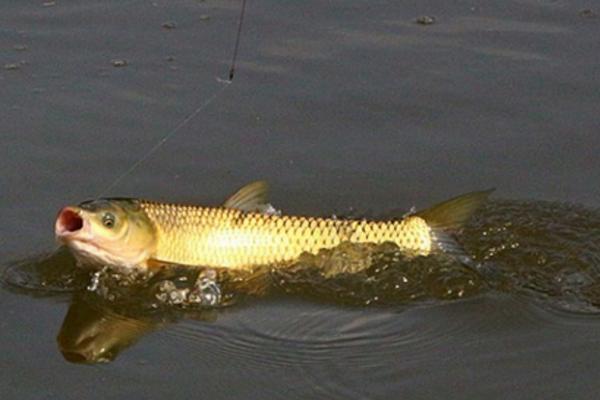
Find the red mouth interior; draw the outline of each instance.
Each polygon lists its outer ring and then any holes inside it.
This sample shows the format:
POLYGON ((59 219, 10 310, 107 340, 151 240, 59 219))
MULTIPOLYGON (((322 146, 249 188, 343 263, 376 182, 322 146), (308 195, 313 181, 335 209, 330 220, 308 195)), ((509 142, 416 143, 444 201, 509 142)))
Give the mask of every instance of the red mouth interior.
POLYGON ((72 210, 68 209, 63 209, 58 218, 60 226, 66 231, 71 232, 75 232, 79 230, 83 227, 83 221, 81 217, 77 213, 72 210))

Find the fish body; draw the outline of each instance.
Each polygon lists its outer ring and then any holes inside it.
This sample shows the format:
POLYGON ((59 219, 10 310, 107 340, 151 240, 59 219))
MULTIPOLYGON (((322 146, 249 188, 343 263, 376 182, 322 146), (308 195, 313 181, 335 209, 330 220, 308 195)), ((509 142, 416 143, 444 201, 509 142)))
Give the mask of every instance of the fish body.
POLYGON ((431 238, 429 226, 422 218, 416 216, 397 221, 342 220, 330 218, 318 218, 295 216, 266 215, 258 212, 245 212, 237 209, 221 208, 209 208, 156 203, 140 201, 139 206, 154 224, 157 243, 153 257, 164 262, 242 269, 247 269, 257 265, 266 265, 295 259, 303 252, 317 253, 320 249, 337 247, 341 242, 362 243, 374 243, 395 242, 400 248, 420 254, 428 254, 431 250, 431 238))
POLYGON ((359 219, 344 219, 278 215, 268 211, 266 200, 267 185, 259 180, 239 190, 220 207, 208 207, 162 203, 135 199, 103 199, 82 203, 76 207, 65 207, 59 214, 55 227, 56 237, 71 248, 77 257, 89 262, 145 269, 154 262, 248 270, 260 265, 276 264, 296 259, 302 252, 316 253, 320 250, 336 247, 344 242, 357 243, 394 243, 402 250, 415 255, 427 255, 437 251, 460 253, 460 248, 445 231, 458 228, 488 196, 490 191, 476 192, 461 196, 400 220, 378 221, 359 219))

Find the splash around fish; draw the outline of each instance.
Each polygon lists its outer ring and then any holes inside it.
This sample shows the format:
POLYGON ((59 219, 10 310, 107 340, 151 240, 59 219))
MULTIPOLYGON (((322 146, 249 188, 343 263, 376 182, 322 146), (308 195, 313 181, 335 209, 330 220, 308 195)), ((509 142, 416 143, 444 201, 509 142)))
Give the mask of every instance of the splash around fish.
POLYGON ((162 328, 183 318, 213 322, 221 315, 239 308, 231 306, 291 297, 347 306, 382 306, 400 310, 410 307, 435 305, 441 302, 472 299, 479 296, 513 296, 562 313, 592 315, 595 319, 600 313, 600 276, 597 267, 600 261, 600 211, 571 204, 537 201, 493 200, 484 204, 460 231, 458 238, 472 260, 483 265, 496 274, 492 279, 481 269, 475 270, 452 255, 439 251, 426 255, 413 255, 390 241, 381 244, 344 242, 335 247, 319 249, 316 253, 304 252, 294 261, 242 270, 227 268, 195 268, 185 265, 155 270, 136 268, 127 271, 94 265, 90 268, 73 257, 74 250, 62 246, 50 255, 32 257, 7 265, 0 277, 0 284, 8 290, 38 298, 45 297, 72 301, 58 338, 59 348, 67 360, 77 362, 108 362, 147 332, 162 328))

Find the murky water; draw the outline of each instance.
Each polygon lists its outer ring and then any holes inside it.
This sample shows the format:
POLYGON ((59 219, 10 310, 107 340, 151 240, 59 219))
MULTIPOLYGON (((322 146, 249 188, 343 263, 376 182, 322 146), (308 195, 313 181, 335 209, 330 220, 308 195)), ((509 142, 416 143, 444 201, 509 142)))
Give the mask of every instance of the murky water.
POLYGON ((242 184, 261 178, 272 182, 274 204, 287 213, 312 215, 353 214, 398 216, 413 206, 420 208, 470 190, 497 187, 494 200, 481 210, 457 237, 480 267, 473 269, 444 256, 406 258, 392 246, 345 246, 302 258, 284 269, 268 269, 244 276, 176 269, 151 277, 81 271, 67 252, 54 250, 52 223, 59 207, 94 197, 181 120, 221 87, 214 77, 226 75, 240 6, 238 1, 53 2, 6 2, 0 14, 0 130, 1 146, 0 260, 2 267, 0 339, 0 396, 5 399, 141 397, 272 398, 594 398, 598 392, 600 279, 599 144, 600 79, 598 73, 600 10, 590 1, 509 1, 496 4, 441 2, 250 2, 236 80, 201 114, 108 194, 216 205, 242 184), (414 23, 419 16, 435 16, 432 26, 414 23))

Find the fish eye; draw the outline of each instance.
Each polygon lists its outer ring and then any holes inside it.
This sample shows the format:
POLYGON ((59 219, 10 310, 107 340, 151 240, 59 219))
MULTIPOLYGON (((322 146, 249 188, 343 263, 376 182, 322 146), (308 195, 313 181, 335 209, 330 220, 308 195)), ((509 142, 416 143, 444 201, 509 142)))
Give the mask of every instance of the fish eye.
POLYGON ((102 220, 103 225, 108 228, 112 228, 114 226, 115 222, 115 217, 112 213, 108 212, 103 215, 102 220))

